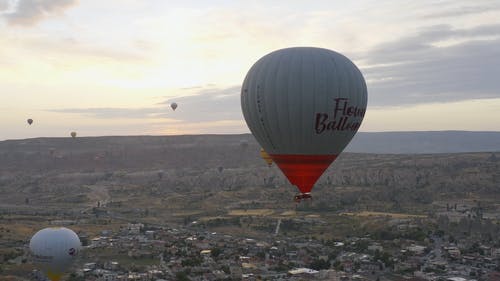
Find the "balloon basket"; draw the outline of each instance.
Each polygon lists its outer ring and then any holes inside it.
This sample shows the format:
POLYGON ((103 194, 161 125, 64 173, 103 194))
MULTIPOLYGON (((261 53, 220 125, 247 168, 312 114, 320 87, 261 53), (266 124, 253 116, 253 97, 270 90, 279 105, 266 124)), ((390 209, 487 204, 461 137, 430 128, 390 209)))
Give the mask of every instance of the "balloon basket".
POLYGON ((300 203, 302 200, 306 200, 308 199, 312 200, 312 197, 310 193, 302 193, 294 196, 294 200, 296 203, 300 203))

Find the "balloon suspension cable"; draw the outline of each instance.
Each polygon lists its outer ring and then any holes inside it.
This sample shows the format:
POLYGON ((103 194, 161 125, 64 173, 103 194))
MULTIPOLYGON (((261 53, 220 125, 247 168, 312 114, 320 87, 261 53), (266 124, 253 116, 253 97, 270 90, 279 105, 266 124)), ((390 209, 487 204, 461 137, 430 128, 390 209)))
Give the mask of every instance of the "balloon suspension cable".
POLYGON ((294 200, 297 204, 299 203, 303 200, 310 199, 312 200, 312 197, 310 193, 301 193, 299 194, 294 196, 294 200))

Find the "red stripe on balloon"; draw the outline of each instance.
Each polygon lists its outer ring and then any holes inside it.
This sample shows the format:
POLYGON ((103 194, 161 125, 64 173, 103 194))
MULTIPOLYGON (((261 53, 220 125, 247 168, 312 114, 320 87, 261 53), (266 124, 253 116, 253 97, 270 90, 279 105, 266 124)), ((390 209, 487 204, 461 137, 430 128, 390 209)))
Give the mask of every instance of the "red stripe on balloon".
POLYGON ((311 191, 314 185, 319 178, 334 160, 336 159, 337 155, 307 155, 285 154, 272 154, 271 156, 273 160, 293 185, 297 186, 302 193, 307 193, 311 191))

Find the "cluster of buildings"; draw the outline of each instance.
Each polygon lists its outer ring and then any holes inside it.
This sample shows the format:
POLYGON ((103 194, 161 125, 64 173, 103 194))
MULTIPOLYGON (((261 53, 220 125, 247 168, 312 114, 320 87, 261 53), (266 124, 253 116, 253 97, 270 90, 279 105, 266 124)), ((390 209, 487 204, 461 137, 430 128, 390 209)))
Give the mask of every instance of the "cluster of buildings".
POLYGON ((329 276, 337 272, 321 272, 306 267, 313 260, 315 255, 325 254, 322 245, 309 242, 294 246, 297 250, 289 251, 290 244, 286 241, 277 240, 273 242, 267 241, 260 241, 249 238, 239 238, 212 232, 173 228, 153 227, 146 227, 142 224, 128 224, 120 233, 92 238, 86 247, 84 261, 95 259, 100 260, 100 253, 107 253, 109 257, 115 255, 124 255, 128 257, 127 264, 122 264, 117 261, 111 260, 84 263, 75 273, 86 280, 103 280, 110 281, 133 280, 257 280, 265 279, 274 280, 291 280, 295 277, 306 276, 316 279, 320 275, 329 280, 329 276), (140 262, 146 260, 150 263, 144 266, 135 266, 134 261, 140 262))
MULTIPOLYGON (((429 280, 500 280, 496 276, 500 276, 500 246, 493 241, 490 244, 452 238, 450 236, 430 233, 423 239, 416 240, 399 238, 388 240, 377 240, 369 237, 353 237, 340 241, 322 241, 300 238, 289 238, 271 235, 265 239, 260 240, 210 232, 201 228, 192 226, 175 228, 137 224, 127 224, 117 233, 105 232, 100 236, 89 240, 80 263, 73 275, 84 280, 115 281, 150 280, 325 280, 399 280, 406 279, 429 280)), ((394 231, 399 232, 411 231, 418 226, 404 221, 394 225, 394 231)))

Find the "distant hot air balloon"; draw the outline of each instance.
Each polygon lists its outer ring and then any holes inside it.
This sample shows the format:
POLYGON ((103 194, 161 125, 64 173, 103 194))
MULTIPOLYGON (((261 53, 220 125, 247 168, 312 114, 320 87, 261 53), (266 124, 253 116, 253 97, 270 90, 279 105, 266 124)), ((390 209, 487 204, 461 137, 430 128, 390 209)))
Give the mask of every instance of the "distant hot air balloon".
POLYGON ((77 133, 73 131, 73 132, 70 133, 70 134, 72 138, 76 138, 77 134, 77 133))
POLYGON ((29 118, 31 119, 27 119, 27 122, 30 126, 33 122, 33 119, 29 118))
POLYGON ((267 163, 268 167, 271 167, 273 162, 273 160, 269 154, 263 149, 260 150, 260 155, 263 160, 267 163))
POLYGON ((165 171, 161 170, 157 172, 157 175, 160 181, 163 177, 164 173, 164 172, 165 171))
POLYGON ((244 149, 248 147, 248 141, 244 140, 241 140, 240 142, 240 146, 244 149))
POLYGON ((175 111, 178 106, 177 103, 174 102, 170 104, 171 108, 175 111))
POLYGON ((358 130, 365 114, 367 102, 367 91, 365 81, 359 69, 346 57, 336 52, 326 49, 307 47, 294 47, 275 51, 263 57, 254 64, 246 75, 241 92, 241 106, 247 125, 257 140, 293 185, 297 186, 301 193, 295 197, 297 201, 310 197, 310 193, 316 181, 343 150, 358 130))
POLYGON ((29 246, 34 263, 45 273, 50 280, 55 281, 59 280, 69 267, 79 251, 81 246, 79 238, 75 232, 67 228, 61 227, 52 227, 40 230, 31 238, 29 246))

